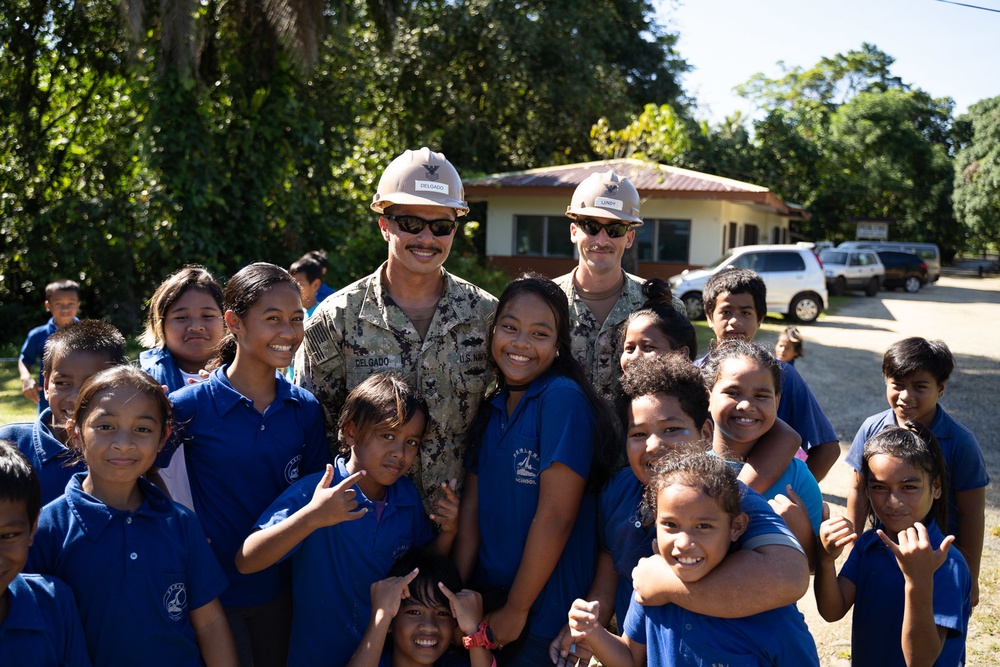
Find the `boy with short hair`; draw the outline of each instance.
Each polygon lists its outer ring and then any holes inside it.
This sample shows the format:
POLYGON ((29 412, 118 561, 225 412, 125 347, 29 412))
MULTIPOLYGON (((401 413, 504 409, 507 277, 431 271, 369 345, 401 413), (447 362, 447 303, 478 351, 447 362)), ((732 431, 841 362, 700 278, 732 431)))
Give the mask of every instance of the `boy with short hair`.
POLYGON ((953 355, 944 342, 912 337, 894 343, 884 354, 882 368, 889 408, 866 419, 857 433, 845 460, 856 472, 848 493, 847 515, 859 532, 863 529, 868 512, 868 502, 859 471, 865 442, 889 426, 903 426, 908 421, 920 422, 938 438, 947 465, 948 475, 948 527, 941 526, 942 532, 956 536, 955 543, 967 561, 973 582, 972 605, 978 602, 978 577, 983 546, 985 522, 985 488, 990 482, 980 446, 975 436, 965 427, 949 415, 939 403, 955 364, 953 355))
POLYGON ((125 338, 114 326, 98 320, 83 320, 54 332, 47 340, 43 360, 43 387, 49 406, 43 410, 36 421, 10 424, 0 427, 0 437, 12 441, 36 470, 41 485, 42 503, 46 504, 63 494, 66 484, 74 473, 84 471, 83 463, 66 447, 67 438, 66 421, 72 416, 78 392, 84 381, 104 368, 126 363, 125 338))
POLYGON ((34 574, 21 574, 34 536, 42 503, 37 475, 23 455, 10 442, 0 441, 0 536, 0 621, 0 664, 11 667, 54 667, 65 665, 86 667, 91 664, 76 603, 71 589, 62 581, 53 577, 34 574))
POLYGON ((78 321, 76 317, 79 307, 80 286, 74 281, 65 279, 49 283, 45 289, 45 309, 53 314, 47 324, 31 329, 22 347, 18 361, 18 368, 22 386, 22 392, 25 397, 38 404, 39 414, 49 407, 45 397, 38 392, 38 385, 42 383, 44 372, 44 361, 39 370, 37 383, 30 369, 43 353, 46 340, 51 334, 70 323, 78 321))
MULTIPOLYGON (((703 302, 707 319, 715 334, 717 342, 727 338, 739 338, 751 342, 766 314, 766 285, 757 273, 749 269, 731 268, 716 273, 708 281, 703 289, 703 302)), ((779 360, 781 367, 781 399, 776 416, 793 428, 801 437, 807 465, 818 482, 823 479, 840 455, 839 440, 832 426, 806 383, 791 364, 779 360)), ((705 361, 703 357, 694 363, 700 367, 705 361)))

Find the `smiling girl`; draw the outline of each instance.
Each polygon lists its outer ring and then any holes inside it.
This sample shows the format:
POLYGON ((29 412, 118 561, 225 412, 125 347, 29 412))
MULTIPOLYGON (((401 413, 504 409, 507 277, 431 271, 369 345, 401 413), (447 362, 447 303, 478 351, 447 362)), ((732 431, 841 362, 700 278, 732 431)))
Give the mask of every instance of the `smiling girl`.
POLYGON ((587 591, 595 569, 595 496, 585 491, 595 448, 604 438, 616 438, 610 409, 597 396, 571 352, 568 307, 565 295, 553 281, 529 274, 511 282, 503 292, 490 329, 491 358, 498 377, 498 389, 485 399, 472 434, 456 555, 462 576, 485 595, 487 617, 498 645, 508 645, 496 655, 499 664, 539 665, 548 663, 548 642, 561 630, 569 603, 587 591))
MULTIPOLYGON (((713 450, 720 456, 730 460, 737 469, 741 467, 763 436, 774 427, 781 393, 781 367, 771 354, 759 346, 739 339, 722 341, 715 347, 702 368, 702 375, 710 394, 710 411, 714 423, 713 450)), ((800 497, 809 516, 810 530, 804 526, 789 525, 812 561, 813 544, 821 522, 822 495, 815 479, 804 462, 793 458, 771 487, 760 493, 769 500, 786 493, 789 486, 800 497)))
POLYGON ((171 407, 160 385, 136 367, 120 366, 100 372, 86 381, 79 394, 72 418, 67 424, 71 444, 83 455, 88 472, 75 475, 67 486, 67 493, 43 508, 27 570, 60 577, 72 587, 81 612, 89 653, 95 665, 236 666, 236 649, 218 596, 227 584, 196 517, 141 476, 152 466, 170 431, 171 407))
POLYGON ((350 392, 339 415, 338 429, 342 455, 322 473, 316 473, 297 482, 264 510, 235 560, 241 572, 253 573, 286 559, 292 564, 294 609, 291 646, 287 661, 291 667, 346 664, 358 645, 369 622, 369 586, 389 573, 395 558, 412 547, 421 547, 433 541, 436 554, 447 555, 454 541, 458 517, 457 480, 443 486, 443 497, 436 502, 431 517, 442 529, 436 540, 414 483, 405 476, 419 452, 429 418, 424 399, 407 379, 388 374, 375 374, 350 392))
POLYGON ((860 471, 871 509, 869 520, 873 527, 858 537, 854 526, 845 517, 827 518, 819 531, 822 545, 814 586, 818 610, 826 621, 837 621, 854 606, 852 630, 852 660, 854 665, 902 666, 933 665, 942 667, 964 665, 966 631, 971 613, 971 577, 965 561, 958 549, 951 549, 955 536, 943 536, 939 526, 947 526, 947 479, 945 462, 937 438, 921 424, 906 422, 906 428, 889 427, 865 442, 860 471), (834 563, 847 544, 858 540, 838 576, 834 563))
MULTIPOLYGON (((819 666, 817 651, 802 616, 793 604, 742 618, 719 618, 691 612, 675 604, 647 607, 641 605, 633 598, 623 624, 625 633, 621 638, 609 633, 598 620, 601 614, 599 602, 576 599, 569 610, 569 624, 574 640, 586 640, 605 667, 641 667, 647 664, 682 667, 708 665, 762 665, 796 667, 819 666)), ((647 491, 649 505, 655 508, 656 548, 679 580, 689 583, 700 581, 725 560, 733 544, 747 528, 747 515, 740 510, 741 493, 734 473, 719 459, 697 453, 660 460, 647 491)))
POLYGON ((303 314, 298 286, 285 270, 272 264, 258 263, 245 267, 228 281, 224 295, 225 332, 209 380, 182 388, 170 395, 180 430, 157 463, 166 464, 175 446, 183 443, 194 506, 231 585, 221 596, 244 664, 252 657, 255 667, 286 663, 291 612, 289 568, 286 563, 249 576, 238 573, 233 558, 263 510, 302 475, 322 471, 329 459, 320 406, 312 394, 287 382, 276 370, 289 364, 303 337, 303 314))

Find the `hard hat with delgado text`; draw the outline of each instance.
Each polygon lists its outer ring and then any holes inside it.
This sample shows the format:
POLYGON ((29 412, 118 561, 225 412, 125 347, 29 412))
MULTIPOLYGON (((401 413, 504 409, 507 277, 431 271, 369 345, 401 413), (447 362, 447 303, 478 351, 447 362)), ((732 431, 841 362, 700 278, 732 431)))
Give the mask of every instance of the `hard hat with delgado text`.
POLYGON ((611 218, 631 223, 636 226, 642 225, 643 221, 640 217, 640 198, 636 189, 627 178, 621 177, 612 171, 590 174, 574 191, 571 203, 567 208, 566 216, 571 218, 588 217, 611 218))
POLYGON ((408 150, 393 160, 386 168, 379 181, 377 191, 370 206, 372 210, 380 214, 393 205, 424 205, 441 206, 455 209, 457 217, 466 215, 469 209, 464 197, 464 189, 460 175, 443 153, 433 152, 426 146, 417 151, 408 150))

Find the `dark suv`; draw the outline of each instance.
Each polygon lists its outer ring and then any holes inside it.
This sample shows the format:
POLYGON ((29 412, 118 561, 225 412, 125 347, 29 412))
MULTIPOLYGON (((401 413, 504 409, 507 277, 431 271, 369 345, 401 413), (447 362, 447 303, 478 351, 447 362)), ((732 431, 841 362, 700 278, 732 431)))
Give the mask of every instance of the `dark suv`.
POLYGON ((927 263, 917 256, 911 253, 884 250, 877 253, 885 269, 882 286, 887 289, 893 289, 900 287, 911 293, 919 291, 929 280, 929 272, 927 263))

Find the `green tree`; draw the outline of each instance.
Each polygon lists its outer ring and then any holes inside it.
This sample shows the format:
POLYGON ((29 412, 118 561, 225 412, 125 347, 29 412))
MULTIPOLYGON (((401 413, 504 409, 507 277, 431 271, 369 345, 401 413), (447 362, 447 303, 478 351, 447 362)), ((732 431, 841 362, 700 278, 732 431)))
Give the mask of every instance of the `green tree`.
POLYGON ((967 231, 971 249, 981 252, 997 249, 1000 244, 1000 96, 982 100, 970 106, 969 111, 957 120, 958 149, 955 160, 954 191, 954 215, 967 231))

